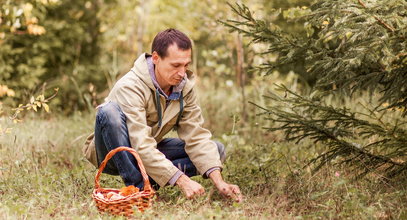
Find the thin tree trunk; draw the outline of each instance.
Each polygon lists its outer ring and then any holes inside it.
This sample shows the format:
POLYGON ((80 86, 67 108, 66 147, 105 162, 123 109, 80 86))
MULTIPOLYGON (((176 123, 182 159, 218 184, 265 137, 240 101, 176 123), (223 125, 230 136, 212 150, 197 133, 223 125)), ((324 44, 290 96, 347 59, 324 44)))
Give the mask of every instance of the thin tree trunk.
POLYGON ((237 33, 236 41, 237 61, 236 66, 236 70, 237 76, 236 74, 237 80, 237 84, 240 88, 242 97, 242 117, 245 121, 247 119, 246 106, 245 87, 246 74, 245 74, 243 66, 244 62, 244 50, 242 42, 242 36, 238 34, 237 33))
POLYGON ((136 54, 138 55, 144 52, 143 43, 143 37, 145 32, 146 26, 147 17, 149 16, 150 7, 149 6, 151 1, 147 0, 142 0, 144 1, 140 1, 140 5, 138 6, 141 10, 137 11, 139 12, 138 15, 137 29, 136 36, 136 54))
POLYGON ((193 58, 192 66, 193 70, 192 68, 193 73, 197 75, 199 74, 198 71, 198 65, 197 67, 198 61, 198 49, 195 45, 195 43, 193 39, 191 39, 192 47, 192 60, 193 58))

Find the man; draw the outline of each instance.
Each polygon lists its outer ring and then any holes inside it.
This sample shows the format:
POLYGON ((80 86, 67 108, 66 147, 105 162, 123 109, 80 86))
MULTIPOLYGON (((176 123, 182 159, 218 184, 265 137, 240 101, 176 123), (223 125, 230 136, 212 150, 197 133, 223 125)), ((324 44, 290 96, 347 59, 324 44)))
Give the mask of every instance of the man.
MULTIPOLYGON (((188 70, 188 66, 191 62, 191 53, 192 47, 190 39, 183 33, 174 29, 168 29, 157 34, 152 43, 152 54, 143 54, 136 60, 132 69, 117 82, 108 96, 105 103, 98 107, 94 134, 89 136, 84 148, 85 155, 94 165, 99 166, 109 151, 120 146, 126 146, 134 148, 138 153, 153 184, 161 186, 172 185, 178 185, 188 199, 204 194, 205 190, 200 184, 188 178, 200 174, 205 178, 210 178, 220 193, 222 195, 240 202, 242 197, 238 186, 227 183, 223 180, 221 175, 222 163, 225 158, 224 146, 220 143, 211 141, 211 133, 202 127, 203 121, 200 108, 197 104, 196 91, 194 87, 195 76, 188 70), (179 138, 163 138, 173 127, 177 131, 179 138)), ((134 157, 128 152, 119 152, 108 163, 103 172, 114 175, 121 175, 126 185, 134 185, 142 189, 143 185, 142 177, 134 157)))

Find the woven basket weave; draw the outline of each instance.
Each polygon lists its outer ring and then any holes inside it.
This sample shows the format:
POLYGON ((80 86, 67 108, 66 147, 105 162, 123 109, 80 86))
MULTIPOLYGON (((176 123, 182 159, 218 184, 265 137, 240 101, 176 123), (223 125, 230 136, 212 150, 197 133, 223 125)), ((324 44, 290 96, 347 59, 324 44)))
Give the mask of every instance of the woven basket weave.
POLYGON ((104 160, 101 164, 97 173, 95 177, 95 187, 92 196, 95 202, 97 207, 100 212, 107 212, 111 214, 116 215, 130 216, 134 214, 133 206, 136 206, 140 212, 142 212, 151 206, 152 197, 154 196, 154 191, 151 187, 149 180, 144 167, 140 158, 137 152, 133 148, 125 147, 118 147, 107 154, 104 160), (128 151, 135 157, 141 172, 143 179, 144 183, 144 187, 143 191, 131 194, 122 198, 113 200, 107 198, 107 193, 112 192, 117 194, 121 191, 118 189, 108 188, 104 188, 100 187, 99 180, 100 176, 108 161, 115 154, 121 151, 128 151))

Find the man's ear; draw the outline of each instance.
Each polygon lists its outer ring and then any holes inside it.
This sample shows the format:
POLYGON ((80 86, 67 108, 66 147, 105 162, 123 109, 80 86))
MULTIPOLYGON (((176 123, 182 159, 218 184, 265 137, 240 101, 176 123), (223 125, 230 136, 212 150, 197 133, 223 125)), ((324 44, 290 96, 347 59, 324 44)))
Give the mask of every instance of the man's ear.
POLYGON ((154 64, 157 65, 158 61, 160 57, 156 51, 155 50, 152 54, 152 59, 154 64))

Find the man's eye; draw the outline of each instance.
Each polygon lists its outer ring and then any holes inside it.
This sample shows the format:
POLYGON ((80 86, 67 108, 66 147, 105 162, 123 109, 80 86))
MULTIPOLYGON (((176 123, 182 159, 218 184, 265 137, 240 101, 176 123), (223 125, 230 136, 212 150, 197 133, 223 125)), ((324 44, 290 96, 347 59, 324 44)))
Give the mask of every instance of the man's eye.
POLYGON ((172 66, 176 68, 177 68, 181 65, 177 64, 175 65, 172 66))

